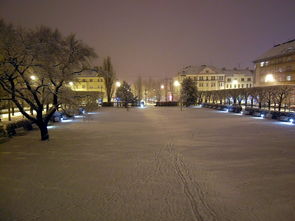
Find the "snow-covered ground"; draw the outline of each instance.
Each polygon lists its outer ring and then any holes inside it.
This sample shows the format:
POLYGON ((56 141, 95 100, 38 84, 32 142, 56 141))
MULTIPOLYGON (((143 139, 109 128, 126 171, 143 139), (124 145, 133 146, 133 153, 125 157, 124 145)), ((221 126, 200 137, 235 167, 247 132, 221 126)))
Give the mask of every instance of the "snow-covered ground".
POLYGON ((57 124, 55 128, 50 129, 51 140, 47 142, 39 142, 39 134, 37 130, 22 136, 17 136, 0 145, 0 220, 80 221, 85 220, 114 221, 171 221, 196 220, 200 221, 223 220, 252 221, 259 220, 272 221, 285 220, 295 220, 295 146, 294 142, 295 125, 284 124, 274 121, 260 119, 203 109, 186 109, 182 111, 175 107, 165 108, 151 108, 124 110, 126 109, 106 108, 96 114, 91 114, 85 119, 57 124))

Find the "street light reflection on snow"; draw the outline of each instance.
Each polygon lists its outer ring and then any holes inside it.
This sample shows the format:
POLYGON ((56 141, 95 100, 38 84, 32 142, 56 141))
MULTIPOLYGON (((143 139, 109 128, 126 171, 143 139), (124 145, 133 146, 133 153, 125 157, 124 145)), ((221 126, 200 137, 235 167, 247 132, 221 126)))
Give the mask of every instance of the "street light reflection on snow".
POLYGON ((61 118, 61 122, 72 122, 73 120, 72 119, 68 119, 64 120, 65 119, 61 118))
POLYGON ((48 124, 47 129, 53 129, 58 127, 53 125, 49 125, 48 124))

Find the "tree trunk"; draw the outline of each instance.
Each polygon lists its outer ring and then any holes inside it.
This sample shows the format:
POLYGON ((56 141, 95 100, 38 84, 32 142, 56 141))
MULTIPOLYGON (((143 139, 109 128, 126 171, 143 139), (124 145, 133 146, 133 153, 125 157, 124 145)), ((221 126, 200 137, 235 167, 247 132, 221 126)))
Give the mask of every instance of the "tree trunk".
POLYGON ((34 108, 30 107, 30 114, 33 115, 33 109, 34 108))
POLYGON ((262 102, 259 102, 259 108, 260 110, 262 106, 262 102))
POLYGON ((12 102, 11 111, 13 117, 15 114, 14 104, 12 102))
POLYGON ((281 110, 282 103, 280 102, 279 101, 278 108, 279 113, 281 110))
POLYGON ((11 121, 11 102, 9 99, 8 104, 8 120, 11 121))
POLYGON ((39 122, 41 123, 37 123, 38 126, 40 130, 41 138, 42 141, 47 140, 49 140, 49 136, 47 126, 47 124, 43 122, 39 122))
POLYGON ((46 106, 46 113, 48 113, 49 109, 49 103, 47 103, 46 106))

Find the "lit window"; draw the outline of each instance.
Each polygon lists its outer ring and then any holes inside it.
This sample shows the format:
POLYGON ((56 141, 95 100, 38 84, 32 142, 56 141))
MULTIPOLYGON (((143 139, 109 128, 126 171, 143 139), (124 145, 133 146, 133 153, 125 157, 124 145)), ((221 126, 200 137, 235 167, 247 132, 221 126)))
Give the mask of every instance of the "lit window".
POLYGON ((287 81, 291 81, 291 76, 288 76, 286 77, 287 81))
POLYGON ((260 62, 260 67, 263 67, 265 62, 260 62))

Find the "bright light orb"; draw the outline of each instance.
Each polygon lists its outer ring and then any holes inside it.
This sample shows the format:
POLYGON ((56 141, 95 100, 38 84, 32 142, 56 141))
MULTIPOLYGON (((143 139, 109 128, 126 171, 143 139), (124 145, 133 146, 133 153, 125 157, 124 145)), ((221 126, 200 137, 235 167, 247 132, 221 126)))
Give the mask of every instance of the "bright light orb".
POLYGON ((117 87, 120 87, 121 86, 121 82, 117 81, 116 84, 117 87))
POLYGON ((275 80, 273 74, 267 74, 265 77, 265 82, 274 82, 275 80))
POLYGON ((69 85, 72 86, 73 86, 73 82, 69 82, 69 85))
POLYGON ((161 85, 161 89, 164 89, 165 88, 163 84, 161 85))
POLYGON ((31 80, 36 80, 36 76, 32 75, 31 77, 30 75, 31 80))
POLYGON ((173 85, 176 87, 180 86, 180 84, 178 80, 175 80, 173 85))

